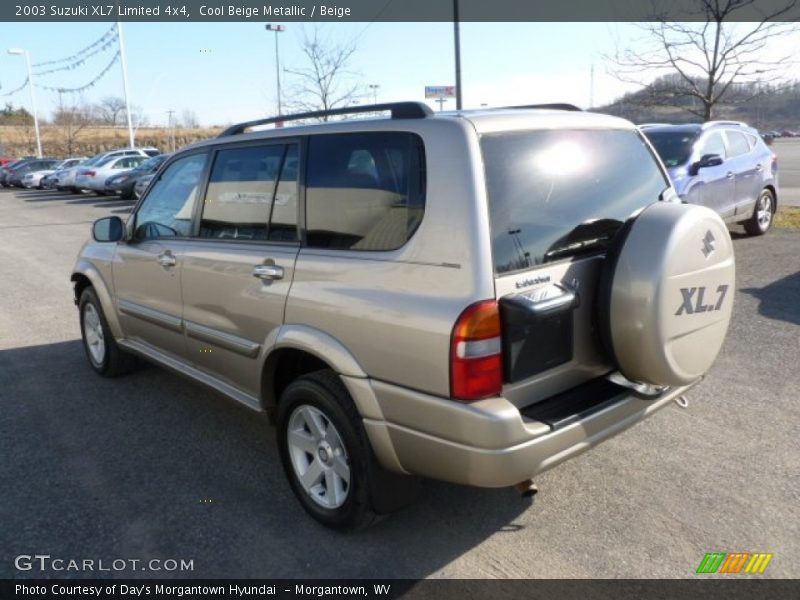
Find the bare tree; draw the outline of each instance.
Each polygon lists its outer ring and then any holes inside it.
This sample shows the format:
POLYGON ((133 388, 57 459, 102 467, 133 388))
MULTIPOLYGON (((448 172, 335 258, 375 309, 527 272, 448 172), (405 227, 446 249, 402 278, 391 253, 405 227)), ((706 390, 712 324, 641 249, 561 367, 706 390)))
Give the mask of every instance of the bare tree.
POLYGON ((116 128, 118 119, 126 109, 126 104, 124 99, 119 97, 109 96, 104 98, 103 98, 97 106, 98 113, 100 118, 104 123, 116 128))
POLYGON ((199 121, 195 112, 187 108, 182 111, 181 118, 181 123, 184 128, 195 129, 199 128, 199 121))
POLYGON ((311 38, 304 32, 301 50, 305 58, 306 65, 300 68, 290 69, 286 67, 285 72, 294 77, 294 82, 290 89, 291 98, 286 104, 294 110, 305 111, 328 110, 357 103, 360 96, 356 73, 349 69, 349 64, 357 49, 354 41, 337 44, 326 38, 320 36, 319 31, 315 28, 311 38))
POLYGON ((53 116, 53 123, 60 131, 63 142, 64 152, 66 156, 71 156, 75 154, 77 138, 88 127, 94 124, 96 119, 93 107, 83 102, 72 105, 66 105, 60 98, 60 103, 53 116))
POLYGON ((797 30, 793 22, 779 22, 791 16, 799 0, 784 0, 765 10, 760 0, 694 0, 698 9, 699 22, 677 22, 659 0, 651 0, 651 21, 637 25, 646 35, 644 49, 618 48, 614 56, 606 56, 614 66, 614 75, 622 81, 644 84, 643 78, 662 76, 647 94, 637 95, 641 103, 660 103, 678 107, 706 120, 711 120, 718 104, 735 85, 753 84, 778 78, 792 57, 766 57, 769 43, 797 30), (744 14, 751 15, 755 13, 761 15, 758 22, 737 22, 744 14))

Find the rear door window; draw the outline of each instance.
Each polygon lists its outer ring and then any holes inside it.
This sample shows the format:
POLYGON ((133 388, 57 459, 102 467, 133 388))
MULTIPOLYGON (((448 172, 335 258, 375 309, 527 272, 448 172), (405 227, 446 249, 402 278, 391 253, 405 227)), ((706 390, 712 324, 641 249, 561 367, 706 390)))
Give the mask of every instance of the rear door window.
POLYGON ((488 134, 481 138, 488 198, 495 272, 499 274, 525 269, 540 264, 586 253, 602 251, 624 222, 640 209, 656 201, 669 184, 652 152, 637 132, 628 130, 542 130, 538 131, 488 134))
POLYGON ((422 140, 414 134, 403 132, 371 132, 367 133, 317 135, 309 140, 306 192, 306 225, 308 246, 320 248, 381 251, 397 249, 406 243, 421 221, 424 209, 424 154, 422 140))
POLYGON ((739 156, 748 153, 750 150, 750 145, 747 139, 743 133, 734 131, 726 131, 726 135, 729 143, 728 145, 731 157, 739 156))
POLYGON ((204 202, 199 237, 233 240, 297 241, 297 145, 272 144, 274 145, 245 146, 220 150, 217 154, 213 166, 204 202))

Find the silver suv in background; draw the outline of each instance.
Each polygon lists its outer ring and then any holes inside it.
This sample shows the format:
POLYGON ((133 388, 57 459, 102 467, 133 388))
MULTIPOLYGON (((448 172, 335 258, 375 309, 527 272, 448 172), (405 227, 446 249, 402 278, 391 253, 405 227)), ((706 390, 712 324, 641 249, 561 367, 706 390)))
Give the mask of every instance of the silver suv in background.
POLYGON ((685 202, 706 206, 716 211, 726 222, 742 224, 750 235, 763 235, 770 228, 777 208, 778 194, 778 169, 777 156, 769 149, 757 130, 737 121, 710 121, 703 124, 676 125, 650 124, 640 127, 653 145, 665 164, 678 194, 685 202))
POLYGON ((515 486, 527 496, 537 491, 531 477, 592 447, 681 398, 710 368, 724 340, 732 309, 734 264, 732 244, 724 222, 710 209, 680 203, 663 168, 640 131, 628 121, 560 105, 435 114, 423 103, 396 103, 264 119, 233 126, 218 137, 185 148, 167 159, 125 223, 117 216, 97 220, 71 274, 88 364, 99 374, 112 377, 130 371, 140 356, 202 383, 256 411, 266 412, 276 424, 279 455, 292 489, 307 512, 328 527, 357 528, 409 501, 417 475, 482 487, 515 486), (354 119, 246 132, 253 127, 333 116, 388 112, 389 118, 354 119))

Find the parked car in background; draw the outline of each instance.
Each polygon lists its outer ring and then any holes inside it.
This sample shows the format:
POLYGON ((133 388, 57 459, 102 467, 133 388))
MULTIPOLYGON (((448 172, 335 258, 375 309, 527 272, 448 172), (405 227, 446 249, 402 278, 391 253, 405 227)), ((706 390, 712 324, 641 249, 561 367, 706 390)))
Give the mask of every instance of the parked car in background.
POLYGON ((23 188, 23 178, 29 173, 42 170, 52 169, 59 161, 51 158, 44 158, 42 159, 29 159, 16 166, 9 170, 6 181, 10 186, 23 188))
POLYGON ((51 168, 42 170, 32 171, 26 174, 23 178, 22 183, 24 188, 42 188, 41 181, 45 176, 50 175, 59 170, 66 169, 78 165, 87 159, 84 157, 75 157, 61 160, 51 168))
POLYGON ((140 177, 137 181, 134 186, 133 195, 134 199, 138 200, 143 194, 154 177, 155 173, 140 177))
POLYGON ((653 145, 666 167, 678 194, 684 202, 711 207, 728 223, 742 223, 749 235, 762 235, 770 228, 777 207, 778 193, 778 168, 777 157, 767 146, 757 131, 743 123, 731 121, 711 121, 703 124, 667 125, 644 129, 643 132, 653 145))
POLYGON ((161 165, 171 154, 161 154, 150 158, 143 162, 133 169, 112 176, 107 179, 105 183, 105 191, 110 194, 119 194, 121 199, 130 199, 134 198, 134 188, 137 181, 142 177, 156 172, 161 165))
POLYGON ((5 166, 5 165, 15 161, 16 159, 9 157, 0 157, 0 167, 5 166))
POLYGON ((0 168, 0 184, 4 187, 11 187, 6 181, 8 174, 17 166, 24 162, 27 159, 18 159, 7 163, 0 168))
POLYGON ((101 153, 92 157, 78 167, 73 167, 58 174, 58 178, 57 189, 64 191, 69 191, 76 194, 81 193, 81 190, 76 187, 75 181, 77 173, 80 168, 93 166, 103 161, 109 157, 132 156, 139 156, 150 157, 161 153, 155 148, 150 147, 141 149, 125 148, 101 153))
POLYGON ((122 157, 109 157, 100 161, 96 164, 89 167, 83 167, 78 170, 75 181, 75 187, 82 190, 88 190, 93 191, 99 195, 105 195, 109 193, 106 189, 106 180, 112 176, 123 171, 130 170, 149 159, 145 156, 124 156, 122 157))

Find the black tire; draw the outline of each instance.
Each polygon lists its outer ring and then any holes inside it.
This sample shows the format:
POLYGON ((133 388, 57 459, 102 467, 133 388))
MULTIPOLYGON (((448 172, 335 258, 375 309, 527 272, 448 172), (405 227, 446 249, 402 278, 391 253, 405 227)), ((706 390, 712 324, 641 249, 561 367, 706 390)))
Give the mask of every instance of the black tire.
POLYGON ((774 195, 768 188, 764 188, 761 192, 754 207, 752 216, 748 221, 744 222, 745 231, 752 236, 764 235, 771 227, 774 220, 776 209, 776 204, 774 195), (762 212, 765 203, 769 203, 767 216, 762 212))
POLYGON ((107 192, 103 191, 95 191, 95 194, 99 196, 106 196, 108 195, 107 192))
POLYGON ((73 194, 81 194, 82 192, 83 191, 74 187, 70 189, 70 192, 73 194))
POLYGON ((277 413, 277 439, 280 456, 285 473, 293 491, 306 511, 319 522, 328 527, 341 530, 356 530, 369 526, 378 516, 372 505, 370 490, 370 476, 377 464, 369 443, 360 417, 346 389, 337 374, 329 370, 323 370, 300 377, 291 383, 281 395, 277 413), (335 427, 347 455, 350 476, 346 499, 342 505, 335 508, 328 508, 321 505, 305 490, 293 465, 289 450, 288 431, 290 419, 296 410, 304 406, 310 406, 321 412, 326 420, 335 427))
POLYGON ((128 373, 136 367, 136 358, 118 347, 111 332, 96 293, 92 287, 88 287, 82 292, 79 303, 80 325, 84 349, 91 366, 98 374, 108 377, 117 377, 128 373), (89 310, 88 305, 93 308, 99 320, 102 330, 104 347, 104 351, 99 361, 94 357, 87 339, 87 333, 84 322, 89 310))

